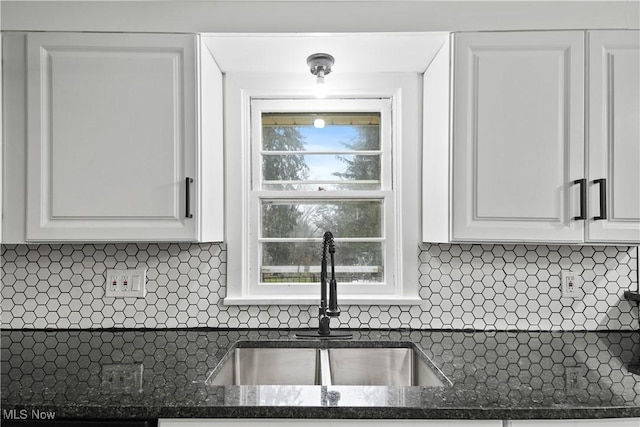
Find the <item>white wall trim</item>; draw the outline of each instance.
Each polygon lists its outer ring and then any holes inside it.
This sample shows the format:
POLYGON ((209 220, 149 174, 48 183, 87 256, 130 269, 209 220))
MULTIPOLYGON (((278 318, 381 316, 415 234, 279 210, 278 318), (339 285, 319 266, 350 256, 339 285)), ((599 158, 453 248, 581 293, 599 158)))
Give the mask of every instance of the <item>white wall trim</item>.
MULTIPOLYGON (((395 117, 399 122, 394 146, 396 185, 403 181, 417 183, 413 185, 399 186, 395 196, 397 205, 396 212, 401 214, 402 218, 398 218, 396 235, 402 238, 402 246, 397 250, 396 292, 380 299, 352 295, 354 302, 366 304, 370 300, 382 303, 412 304, 418 300, 419 282, 418 248, 421 240, 418 231, 420 224, 420 189, 419 178, 421 151, 421 75, 415 73, 341 74, 332 74, 327 79, 331 97, 344 98, 356 96, 393 98, 396 105, 392 107, 403 113, 395 117)), ((313 76, 304 74, 242 73, 227 73, 226 78, 226 114, 225 121, 226 133, 225 146, 226 164, 234 166, 227 169, 226 184, 226 195, 237 195, 227 198, 226 218, 240 218, 240 221, 228 221, 226 226, 228 274, 225 304, 242 303, 259 299, 249 293, 249 279, 247 270, 242 265, 243 256, 242 242, 247 242, 249 217, 247 202, 248 180, 246 156, 249 155, 246 142, 249 135, 250 120, 247 103, 253 98, 286 98, 308 96, 314 81, 313 76)), ((304 304, 308 296, 298 302, 304 304)))
POLYGON ((114 31, 139 32, 363 32, 454 31, 592 29, 640 29, 640 3, 636 1, 486 1, 482 0, 466 1, 364 1, 360 0, 340 1, 331 0, 319 1, 220 1, 212 0, 190 1, 10 1, 3 0, 3 11, 0 26, 3 30, 28 31, 114 31), (359 15, 363 19, 352 19, 359 15))

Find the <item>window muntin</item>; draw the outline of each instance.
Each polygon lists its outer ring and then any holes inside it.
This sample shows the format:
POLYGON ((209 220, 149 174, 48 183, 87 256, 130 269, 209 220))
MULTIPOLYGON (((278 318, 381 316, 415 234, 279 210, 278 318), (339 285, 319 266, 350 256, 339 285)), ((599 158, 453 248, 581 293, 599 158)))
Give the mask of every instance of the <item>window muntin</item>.
POLYGON ((394 293, 393 275, 394 261, 392 250, 395 240, 394 201, 391 177, 391 103, 389 99, 370 100, 252 100, 252 176, 251 229, 255 244, 251 252, 250 290, 252 294, 315 294, 318 290, 307 284, 319 282, 319 268, 322 244, 321 237, 325 230, 331 230, 336 238, 336 277, 343 291, 355 294, 372 293, 373 285, 377 294, 394 293), (312 122, 318 118, 325 119, 325 128, 315 129, 312 122))

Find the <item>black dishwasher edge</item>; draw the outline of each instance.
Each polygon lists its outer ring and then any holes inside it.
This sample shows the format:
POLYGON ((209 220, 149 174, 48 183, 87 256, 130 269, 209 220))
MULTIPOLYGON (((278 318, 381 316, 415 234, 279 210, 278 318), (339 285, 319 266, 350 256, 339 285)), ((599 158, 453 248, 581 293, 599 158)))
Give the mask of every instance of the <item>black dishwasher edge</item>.
POLYGON ((119 420, 115 419, 111 420, 93 420, 89 419, 85 420, 71 419, 47 420, 40 420, 26 419, 22 420, 8 419, 2 419, 0 422, 0 427, 26 427, 30 426, 37 427, 157 427, 159 421, 155 420, 119 420))

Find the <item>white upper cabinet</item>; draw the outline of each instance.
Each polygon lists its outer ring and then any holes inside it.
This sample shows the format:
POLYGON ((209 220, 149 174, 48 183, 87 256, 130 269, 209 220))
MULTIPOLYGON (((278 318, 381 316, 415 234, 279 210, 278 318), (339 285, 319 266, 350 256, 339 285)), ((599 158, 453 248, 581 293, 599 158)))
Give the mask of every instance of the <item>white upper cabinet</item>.
POLYGON ((462 33, 453 35, 453 49, 431 65, 441 68, 453 60, 450 81, 438 80, 452 91, 445 92, 428 79, 443 74, 428 70, 425 74, 425 115, 423 189, 423 237, 424 241, 453 242, 635 243, 640 241, 640 178, 639 165, 640 153, 638 91, 638 32, 628 31, 551 31, 545 32, 462 33), (450 113, 449 123, 433 119, 434 103, 450 113), (600 215, 599 190, 601 177, 607 219, 595 220, 600 215), (585 70, 586 35, 590 37, 588 66, 585 70), (588 76, 589 92, 585 92, 585 71, 588 76), (434 147, 449 146, 449 152, 434 147))
POLYGON ((453 240, 483 240, 489 237, 502 241, 522 240, 533 241, 563 240, 582 241, 582 223, 571 219, 578 214, 573 181, 584 177, 583 162, 583 86, 584 36, 582 32, 523 32, 519 33, 485 33, 457 35, 454 39, 453 160, 453 240))
POLYGON ((201 48, 199 35, 34 33, 27 36, 27 188, 26 241, 222 241, 223 226, 222 211, 222 78, 207 50, 201 48))
POLYGON ((640 241, 640 31, 589 31, 588 36, 589 53, 588 84, 589 95, 588 112, 588 150, 589 214, 586 240, 593 242, 623 242, 636 243, 640 241))

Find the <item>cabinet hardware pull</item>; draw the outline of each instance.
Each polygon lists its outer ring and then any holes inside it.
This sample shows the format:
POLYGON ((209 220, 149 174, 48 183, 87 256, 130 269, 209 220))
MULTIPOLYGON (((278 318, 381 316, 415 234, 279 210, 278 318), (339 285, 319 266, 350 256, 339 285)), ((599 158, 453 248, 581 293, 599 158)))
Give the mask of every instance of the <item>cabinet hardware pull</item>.
POLYGON ((193 183, 193 179, 188 177, 186 179, 186 207, 185 214, 186 218, 192 218, 193 214, 191 213, 190 204, 190 198, 191 200, 190 193, 190 184, 193 183))
POLYGON ((573 184, 580 184, 580 212, 579 216, 576 216, 572 219, 577 220, 586 220, 586 179, 578 179, 573 182, 573 184))
POLYGON ((596 216, 592 219, 597 220, 607 220, 606 203, 606 178, 597 179, 592 182, 599 185, 599 207, 600 213, 599 211, 599 216, 596 216))

